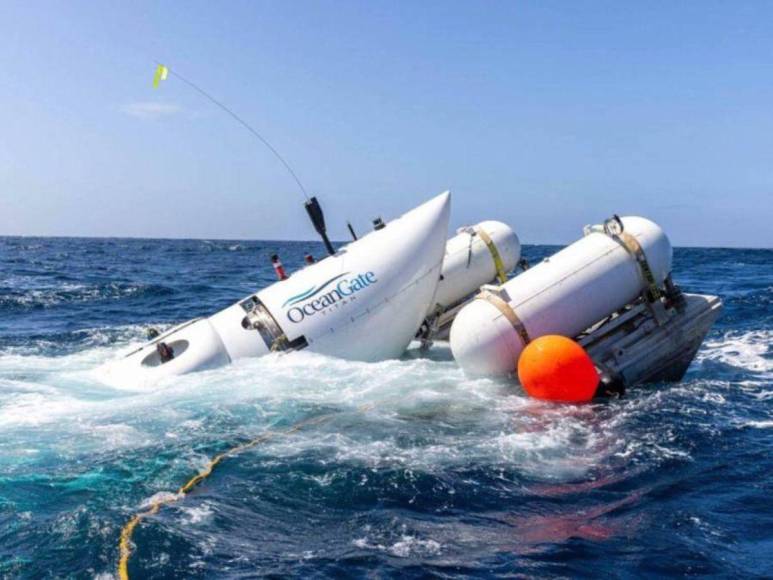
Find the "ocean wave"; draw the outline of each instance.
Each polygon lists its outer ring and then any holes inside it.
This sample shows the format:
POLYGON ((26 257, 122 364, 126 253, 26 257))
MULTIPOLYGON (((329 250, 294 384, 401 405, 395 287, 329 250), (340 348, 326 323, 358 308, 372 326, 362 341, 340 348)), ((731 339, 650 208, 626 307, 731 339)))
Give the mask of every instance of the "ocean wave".
MULTIPOLYGON (((103 326, 67 331, 46 332, 40 335, 12 336, 0 340, 0 367, 14 359, 3 357, 41 357, 45 360, 68 355, 79 354, 89 357, 88 349, 113 346, 124 348, 126 344, 137 345, 146 340, 148 328, 152 327, 162 331, 171 325, 167 323, 131 324, 116 326, 103 326)), ((17 362, 22 366, 35 363, 36 358, 20 358, 17 362)))
POLYGON ((700 364, 710 361, 714 361, 749 372, 763 374, 768 376, 773 375, 773 330, 767 329, 746 331, 728 331, 720 338, 710 338, 705 341, 696 358, 696 362, 700 364))
MULTIPOLYGON (((285 517, 305 541, 283 545, 282 554, 297 552, 298 557, 280 570, 299 572, 299 562, 318 562, 327 548, 315 544, 304 518, 319 518, 320 504, 329 514, 348 509, 356 517, 351 526, 337 529, 332 549, 342 563, 367 553, 407 562, 455 562, 473 574, 479 564, 465 562, 459 554, 484 548, 538 554, 543 545, 578 538, 596 542, 618 536, 635 523, 617 512, 632 509, 638 502, 592 504, 579 514, 554 502, 644 487, 661 465, 689 466, 702 447, 710 447, 739 425, 715 420, 742 393, 724 382, 698 378, 676 386, 641 387, 619 401, 588 405, 553 405, 529 399, 509 380, 467 379, 451 359, 446 345, 439 345, 430 359, 413 352, 403 359, 370 364, 346 361, 303 352, 240 361, 228 367, 177 377, 144 391, 117 391, 99 381, 98 366, 135 345, 131 327, 124 340, 57 357, 0 354, 0 470, 14 482, 35 473, 57 493, 98 493, 118 486, 111 472, 117 468, 131 472, 116 507, 108 504, 59 521, 49 532, 68 546, 92 525, 106 529, 105 538, 94 545, 109 563, 120 523, 151 500, 170 496, 214 454, 269 431, 278 433, 254 449, 226 460, 200 492, 161 513, 162 534, 173 547, 182 541, 189 556, 173 565, 175 548, 157 552, 140 533, 137 564, 185 573, 210 568, 212 545, 232 556, 257 540, 242 530, 229 535, 220 527, 224 517, 259 518, 274 541, 283 538, 285 517), (514 501, 511 510, 472 524, 470 514, 454 522, 424 522, 409 510, 450 515, 458 508, 468 512, 500 509, 514 501), (516 504, 551 497, 548 510, 530 521, 516 504), (291 434, 284 430, 309 417, 323 420, 291 434), (376 501, 405 507, 401 510, 367 511, 376 501), (60 467, 51 480, 52 460, 60 467)), ((142 527, 153 531, 159 525, 155 519, 142 527)), ((260 566, 251 556, 243 566, 260 566)))
MULTIPOLYGON (((692 415, 694 425, 714 437, 710 409, 720 409, 738 392, 746 393, 751 405, 765 396, 764 384, 733 385, 699 379, 663 388, 640 387, 620 401, 581 406, 556 406, 528 399, 512 380, 468 379, 452 361, 447 346, 441 344, 430 359, 410 354, 403 359, 373 363, 358 363, 302 352, 240 361, 230 366, 170 379, 146 390, 117 390, 101 382, 100 365, 137 345, 142 340, 143 326, 130 326, 114 329, 93 329, 84 333, 91 347, 57 357, 10 350, 0 353, 0 432, 53 425, 72 438, 102 439, 111 445, 144 447, 150 442, 135 425, 156 409, 165 411, 154 418, 152 431, 168 441, 200 435, 238 438, 250 433, 249 425, 266 428, 309 415, 332 415, 331 427, 267 442, 264 449, 273 456, 286 458, 324 451, 337 463, 356 464, 372 469, 397 468, 433 473, 475 465, 488 465, 493 469, 507 468, 544 481, 568 481, 586 477, 600 467, 614 470, 619 461, 689 460, 692 448, 670 430, 645 430, 636 438, 620 437, 669 408, 692 415), (201 417, 216 417, 222 422, 216 429, 201 417), (413 432, 416 437, 405 440, 402 432, 413 432)), ((713 361, 761 374, 772 371, 767 351, 771 332, 727 333, 726 337, 709 341, 699 354, 698 365, 713 361)))
MULTIPOLYGON (((219 309, 274 279, 267 256, 278 250, 289 270, 302 264, 305 250, 321 255, 321 245, 238 241, 37 240, 43 247, 1 255, 0 298, 13 302, 0 307, 0 557, 0 575, 43 577, 52 570, 81 570, 86 576, 113 577, 120 527, 151 500, 171 497, 217 453, 271 432, 261 444, 225 459, 196 491, 144 521, 135 531, 131 568, 140 576, 315 575, 586 575, 601 562, 615 562, 613 573, 665 575, 647 554, 658 553, 657 563, 686 558, 692 568, 678 568, 682 573, 751 575, 765 570, 764 531, 746 533, 765 510, 771 418, 770 283, 766 276, 770 252, 740 259, 735 251, 676 250, 681 276, 694 290, 725 293, 725 310, 682 383, 633 387, 623 398, 583 405, 557 405, 528 399, 514 380, 466 378, 441 342, 426 357, 414 349, 401 359, 372 364, 346 361, 303 352, 240 361, 226 367, 169 379, 146 389, 115 389, 101 380, 100 365, 144 342, 146 324, 179 321, 219 309), (631 536, 644 547, 632 551, 631 536)), ((547 255, 548 248, 525 248, 529 257, 547 255)))
MULTIPOLYGON (((539 481, 570 481, 583 478, 600 469, 615 469, 621 458, 649 461, 689 457, 689 449, 665 430, 631 440, 621 436, 641 417, 656 412, 656 404, 647 404, 646 390, 630 400, 610 404, 558 407, 526 398, 516 383, 486 379, 468 380, 450 360, 406 359, 372 364, 351 362, 305 353, 271 356, 241 362, 224 368, 178 377, 138 392, 116 390, 100 381, 99 365, 128 347, 111 345, 61 357, 0 355, 0 432, 9 433, 45 428, 60 443, 68 441, 85 449, 142 448, 162 440, 174 445, 199 438, 237 441, 266 429, 280 429, 306 417, 328 417, 319 427, 267 440, 260 452, 285 460, 310 454, 322 454, 337 464, 356 465, 368 470, 397 469, 431 474, 486 466, 490 477, 500 477, 503 470, 539 481)), ((696 404, 717 406, 719 401, 698 399, 696 404)), ((35 437, 36 445, 47 445, 45 438, 35 437)))
POLYGON ((173 288, 157 284, 138 284, 112 282, 96 285, 73 283, 64 283, 51 288, 42 288, 22 290, 7 287, 0 289, 0 312, 22 310, 43 309, 72 304, 116 300, 139 297, 157 297, 166 296, 176 293, 173 288))

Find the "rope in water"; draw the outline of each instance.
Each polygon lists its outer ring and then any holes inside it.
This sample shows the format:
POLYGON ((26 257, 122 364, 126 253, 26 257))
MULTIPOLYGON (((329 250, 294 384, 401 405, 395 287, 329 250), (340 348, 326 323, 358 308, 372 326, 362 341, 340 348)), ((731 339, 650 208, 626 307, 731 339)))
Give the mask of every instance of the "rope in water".
MULTIPOLYGON (((175 495, 154 501, 146 510, 136 514, 125 524, 120 533, 118 573, 120 580, 129 580, 128 564, 132 553, 131 539, 136 528, 146 517, 154 515, 164 506, 172 504, 183 499, 194 488, 211 475, 216 466, 220 464, 225 458, 236 455, 270 439, 275 436, 290 435, 308 426, 325 422, 331 419, 335 415, 333 413, 301 421, 282 431, 268 431, 249 441, 235 446, 213 457, 201 471, 191 478, 182 486, 175 495)), ((360 407, 359 411, 365 411, 370 405, 360 407)))
MULTIPOLYGON (((330 414, 300 422, 283 431, 277 432, 267 432, 246 443, 240 444, 212 458, 208 463, 206 467, 182 486, 176 495, 152 502, 147 509, 134 515, 125 525, 121 531, 119 543, 119 554, 118 573, 120 580, 129 580, 128 561, 132 554, 131 539, 135 529, 145 517, 154 515, 164 506, 174 503, 184 498, 187 493, 210 475, 216 466, 229 456, 235 455, 245 450, 255 446, 277 435, 288 435, 296 432, 309 425, 323 422, 332 418, 334 414, 330 414)), ((388 303, 389 299, 408 289, 410 285, 416 284, 422 278, 440 268, 442 260, 430 268, 419 278, 397 291, 396 293, 370 309, 370 313, 376 308, 388 303)), ((370 404, 361 406, 358 411, 363 413, 374 405, 370 404)), ((351 323, 356 319, 352 318, 351 323)), ((364 310, 361 315, 365 314, 364 310)))

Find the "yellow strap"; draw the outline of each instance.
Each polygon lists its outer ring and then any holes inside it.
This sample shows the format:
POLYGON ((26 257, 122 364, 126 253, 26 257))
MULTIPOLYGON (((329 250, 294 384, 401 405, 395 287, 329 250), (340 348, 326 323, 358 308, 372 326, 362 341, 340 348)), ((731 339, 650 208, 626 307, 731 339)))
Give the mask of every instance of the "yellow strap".
POLYGON ((496 246, 490 236, 481 228, 478 228, 474 231, 479 235, 486 245, 493 259, 496 271, 497 278, 502 285, 507 281, 507 277, 502 259, 496 246))
POLYGON ((648 286, 649 297, 653 302, 660 298, 662 293, 658 287, 651 269, 641 246, 636 238, 623 230, 618 236, 626 249, 635 259, 648 286))
POLYGON ((503 314, 519 335, 526 346, 531 340, 529 334, 523 323, 509 304, 499 296, 489 291, 482 291, 476 298, 485 300, 491 304, 503 314))

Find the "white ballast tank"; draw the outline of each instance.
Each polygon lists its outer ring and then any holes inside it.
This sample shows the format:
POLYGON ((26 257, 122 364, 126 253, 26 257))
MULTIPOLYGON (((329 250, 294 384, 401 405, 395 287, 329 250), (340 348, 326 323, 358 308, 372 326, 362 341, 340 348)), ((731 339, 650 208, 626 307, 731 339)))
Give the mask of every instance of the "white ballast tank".
MULTIPOLYGON (((635 255, 626 248, 620 239, 607 234, 600 225, 588 229, 584 237, 499 287, 499 295, 520 321, 531 340, 551 333, 572 337, 636 299, 647 287, 647 282, 635 255)), ((476 299, 462 309, 454 320, 450 334, 450 344, 454 357, 467 374, 474 375, 501 375, 514 372, 520 354, 526 343, 504 312, 496 304, 497 300, 476 299)), ((672 249, 669 240, 661 228, 650 220, 640 217, 622 217, 621 221, 624 233, 636 239, 649 265, 656 282, 661 285, 671 271, 672 249)))
POLYGON ((437 311, 443 311, 475 292, 483 285, 496 280, 500 270, 503 276, 512 271, 520 261, 521 247, 518 237, 508 225, 498 221, 485 221, 473 226, 460 228, 455 236, 447 241, 442 272, 435 299, 430 314, 437 311))

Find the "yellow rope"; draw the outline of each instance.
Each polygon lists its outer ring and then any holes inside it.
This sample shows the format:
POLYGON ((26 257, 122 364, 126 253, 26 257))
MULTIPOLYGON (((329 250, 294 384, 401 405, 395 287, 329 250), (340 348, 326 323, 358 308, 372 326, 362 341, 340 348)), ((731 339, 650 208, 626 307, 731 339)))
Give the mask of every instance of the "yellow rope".
MULTIPOLYGON (((201 471, 180 487, 176 495, 154 501, 145 511, 135 514, 122 528, 119 541, 119 552, 118 575, 120 580, 129 580, 128 562, 132 553, 131 540, 135 529, 144 518, 158 513, 161 507, 174 503, 182 499, 195 487, 209 476, 217 465, 226 457, 236 455, 265 441, 276 435, 291 435, 310 425, 321 423, 332 418, 333 413, 315 418, 301 421, 283 431, 277 432, 269 431, 247 442, 235 446, 228 450, 213 457, 201 471)), ((359 411, 363 411, 372 405, 360 407, 359 411)))

